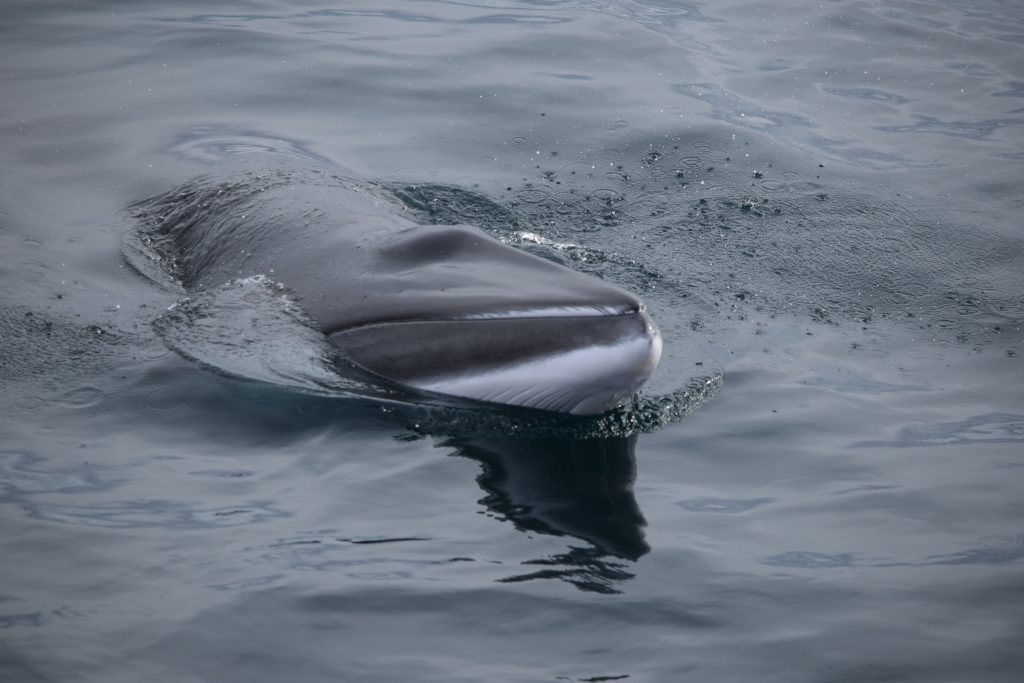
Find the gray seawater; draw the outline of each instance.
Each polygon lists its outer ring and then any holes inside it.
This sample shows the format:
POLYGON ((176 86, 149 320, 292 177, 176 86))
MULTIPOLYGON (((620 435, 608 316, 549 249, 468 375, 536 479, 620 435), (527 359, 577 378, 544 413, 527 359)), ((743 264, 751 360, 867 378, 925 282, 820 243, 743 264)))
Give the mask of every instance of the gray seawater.
POLYGON ((322 2, 47 2, 8 0, 0 24, 0 681, 780 681, 1018 681, 1024 660, 1024 372, 1024 194, 1024 11, 1014 1, 784 3, 558 0, 322 2), (659 418, 586 425, 344 396, 321 396, 204 368, 171 352, 152 325, 177 298, 125 265, 121 241, 136 227, 127 206, 196 178, 281 169, 338 169, 390 190, 425 222, 465 219, 527 248, 620 283, 644 296, 665 334, 666 356, 637 414, 659 418))

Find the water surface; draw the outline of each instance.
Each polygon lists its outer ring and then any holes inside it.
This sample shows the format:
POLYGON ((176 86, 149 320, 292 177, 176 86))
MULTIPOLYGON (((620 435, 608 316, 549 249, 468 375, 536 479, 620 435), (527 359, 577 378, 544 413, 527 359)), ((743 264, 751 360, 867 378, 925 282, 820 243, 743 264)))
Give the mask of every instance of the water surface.
POLYGON ((8 2, 0 25, 0 513, 0 679, 7 681, 753 681, 1015 681, 1021 666, 1024 450, 1022 172, 1024 23, 1013 1, 814 3, 517 1, 124 3, 8 2), (645 395, 678 398, 697 378, 722 376, 723 388, 695 412, 665 409, 650 423, 618 422, 596 433, 508 416, 327 396, 211 372, 171 352, 152 324, 180 296, 141 277, 121 260, 122 237, 136 227, 126 206, 196 178, 283 167, 339 169, 393 192, 421 222, 471 222, 519 246, 612 280, 642 295, 665 334, 666 356, 645 395))

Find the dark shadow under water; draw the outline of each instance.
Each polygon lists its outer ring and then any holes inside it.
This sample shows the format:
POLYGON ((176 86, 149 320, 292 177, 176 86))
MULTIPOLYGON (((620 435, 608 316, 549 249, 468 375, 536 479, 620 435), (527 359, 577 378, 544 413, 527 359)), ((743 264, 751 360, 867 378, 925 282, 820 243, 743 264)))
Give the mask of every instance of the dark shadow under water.
POLYGON ((444 444, 455 448, 457 454, 481 462, 482 472, 476 480, 486 494, 481 501, 497 518, 509 521, 523 533, 573 537, 586 542, 586 547, 571 546, 567 552, 523 563, 537 566, 537 570, 503 579, 506 583, 553 578, 567 581, 582 590, 605 593, 619 592, 617 585, 633 577, 625 568, 650 550, 643 533, 646 522, 633 494, 636 471, 635 448, 637 436, 593 439, 549 438, 502 439, 498 438, 450 439, 444 444))
MULTIPOLYGON (((583 591, 617 593, 622 583, 634 577, 628 567, 651 550, 643 535, 646 521, 632 492, 637 472, 635 452, 639 433, 621 433, 610 420, 616 412, 590 419, 516 408, 486 408, 463 402, 420 404, 391 401, 371 402, 293 394, 287 400, 300 410, 282 425, 280 415, 262 415, 267 410, 275 412, 276 400, 253 402, 247 422, 258 432, 273 423, 272 433, 318 429, 328 421, 334 426, 340 420, 374 424, 374 431, 408 430, 417 435, 438 438, 438 446, 482 465, 477 481, 484 495, 479 501, 495 519, 511 522, 516 529, 530 536, 538 534, 568 539, 566 551, 522 562, 531 570, 501 579, 508 583, 550 578, 566 581, 583 591)), ((238 382, 221 377, 222 386, 281 396, 284 390, 263 384, 238 382)), ((695 392, 697 406, 706 395, 695 392)))

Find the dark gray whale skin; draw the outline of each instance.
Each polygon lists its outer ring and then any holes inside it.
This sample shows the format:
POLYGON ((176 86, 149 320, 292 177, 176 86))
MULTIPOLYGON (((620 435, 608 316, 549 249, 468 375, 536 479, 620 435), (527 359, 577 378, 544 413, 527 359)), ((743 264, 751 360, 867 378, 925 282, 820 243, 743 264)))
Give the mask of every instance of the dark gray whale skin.
POLYGON ((423 390, 472 399, 580 415, 599 414, 620 405, 638 389, 655 368, 662 348, 659 331, 639 298, 611 284, 509 246, 474 227, 465 225, 424 225, 413 220, 398 202, 376 186, 329 173, 248 173, 226 181, 197 180, 168 193, 138 203, 132 209, 179 282, 189 291, 210 290, 234 279, 262 275, 285 286, 315 324, 344 354, 372 373, 423 390))

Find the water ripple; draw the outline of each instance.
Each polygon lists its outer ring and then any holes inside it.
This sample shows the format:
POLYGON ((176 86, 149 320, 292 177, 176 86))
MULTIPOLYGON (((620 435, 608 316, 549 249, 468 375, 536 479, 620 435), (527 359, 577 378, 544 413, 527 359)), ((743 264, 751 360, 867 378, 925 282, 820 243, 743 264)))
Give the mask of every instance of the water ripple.
POLYGON ((908 99, 898 95, 883 90, 870 88, 851 88, 823 87, 824 91, 837 96, 847 98, 863 100, 870 100, 894 104, 904 104, 908 102, 908 99))
POLYGON ((1005 127, 1020 125, 1024 123, 1023 119, 992 119, 976 121, 943 121, 935 117, 923 115, 916 115, 917 120, 914 124, 879 126, 875 126, 875 130, 894 133, 920 133, 937 134, 952 137, 982 140, 988 137, 994 132, 1005 127))
POLYGON ((1024 415, 994 413, 972 417, 962 421, 901 428, 893 440, 881 440, 859 441, 851 444, 851 448, 865 448, 894 447, 898 448, 955 445, 981 443, 1017 443, 1024 442, 1024 415))
POLYGON ((143 528, 154 527, 174 529, 209 529, 241 526, 258 523, 273 518, 286 517, 290 514, 277 509, 270 503, 257 503, 211 508, 196 508, 181 502, 152 500, 102 503, 93 505, 26 504, 22 507, 31 516, 38 519, 76 525, 112 528, 143 528))
POLYGON ((680 501, 675 504, 693 512, 705 512, 735 514, 745 512, 757 507, 773 502, 773 498, 747 499, 704 498, 680 501))

